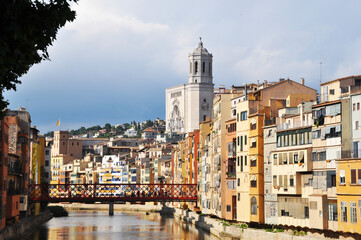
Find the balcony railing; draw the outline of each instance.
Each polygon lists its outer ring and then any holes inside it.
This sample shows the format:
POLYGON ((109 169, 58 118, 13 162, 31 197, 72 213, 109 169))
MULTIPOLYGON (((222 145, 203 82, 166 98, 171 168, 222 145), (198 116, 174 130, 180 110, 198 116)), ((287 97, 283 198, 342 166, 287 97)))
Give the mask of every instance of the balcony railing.
POLYGON ((226 173, 228 178, 236 178, 236 172, 235 171, 233 172, 228 172, 226 173))
POLYGON ((277 130, 287 130, 296 128, 305 127, 309 127, 313 125, 313 119, 307 119, 309 120, 301 121, 296 121, 288 123, 278 124, 277 126, 277 130))

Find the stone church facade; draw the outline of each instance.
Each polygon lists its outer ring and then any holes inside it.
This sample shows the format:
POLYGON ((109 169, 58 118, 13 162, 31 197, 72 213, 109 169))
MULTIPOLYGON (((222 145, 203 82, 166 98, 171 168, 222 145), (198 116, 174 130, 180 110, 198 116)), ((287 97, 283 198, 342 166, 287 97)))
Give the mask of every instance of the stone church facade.
POLYGON ((166 132, 172 132, 187 133, 199 128, 199 124, 208 117, 211 117, 213 101, 214 84, 213 83, 212 67, 213 55, 204 48, 201 39, 197 48, 189 56, 189 64, 188 83, 172 87, 166 89, 166 132))

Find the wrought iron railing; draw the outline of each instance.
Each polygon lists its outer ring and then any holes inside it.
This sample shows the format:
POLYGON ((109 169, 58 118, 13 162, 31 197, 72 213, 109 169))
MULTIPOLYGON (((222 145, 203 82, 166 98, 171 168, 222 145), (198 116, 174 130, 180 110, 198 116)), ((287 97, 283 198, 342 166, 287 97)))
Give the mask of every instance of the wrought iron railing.
POLYGON ((143 202, 148 201, 197 201, 197 184, 29 184, 29 201, 34 202, 98 202, 121 201, 131 201, 129 202, 139 201, 143 202))

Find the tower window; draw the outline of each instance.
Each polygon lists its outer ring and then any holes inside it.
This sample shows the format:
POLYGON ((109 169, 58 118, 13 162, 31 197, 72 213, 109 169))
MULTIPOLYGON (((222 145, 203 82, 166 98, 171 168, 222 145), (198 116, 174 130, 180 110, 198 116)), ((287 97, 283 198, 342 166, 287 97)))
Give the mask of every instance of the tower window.
POLYGON ((206 102, 206 99, 203 99, 203 102, 206 102))
POLYGON ((205 62, 203 62, 202 65, 202 72, 205 73, 205 62))
POLYGON ((197 83, 197 79, 195 79, 195 83, 197 83))
POLYGON ((198 73, 198 62, 196 60, 194 68, 195 69, 195 73, 198 73))
POLYGON ((211 63, 210 61, 209 63, 209 70, 208 68, 209 72, 209 75, 211 75, 211 73, 212 69, 210 68, 212 68, 211 63))
POLYGON ((192 63, 190 61, 190 74, 192 71, 192 63))
POLYGON ((203 115, 203 121, 206 121, 206 115, 203 115))

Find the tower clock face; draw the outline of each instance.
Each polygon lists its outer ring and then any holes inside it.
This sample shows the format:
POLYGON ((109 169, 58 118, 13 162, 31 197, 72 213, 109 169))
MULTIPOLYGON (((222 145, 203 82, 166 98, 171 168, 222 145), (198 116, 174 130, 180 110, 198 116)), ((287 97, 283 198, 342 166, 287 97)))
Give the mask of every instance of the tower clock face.
POLYGON ((202 108, 202 109, 207 110, 208 110, 209 106, 207 103, 203 103, 202 108))

